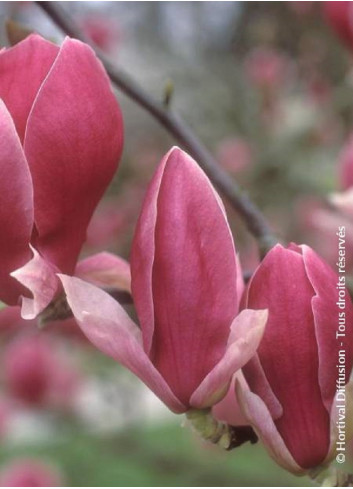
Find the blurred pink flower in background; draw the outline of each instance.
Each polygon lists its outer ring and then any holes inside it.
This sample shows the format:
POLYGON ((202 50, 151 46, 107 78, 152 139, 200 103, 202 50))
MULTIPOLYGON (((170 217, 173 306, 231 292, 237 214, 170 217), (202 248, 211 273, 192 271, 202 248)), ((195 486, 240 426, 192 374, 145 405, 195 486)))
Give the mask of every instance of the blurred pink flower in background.
MULTIPOLYGON (((305 236, 305 241, 317 251, 332 267, 336 267, 338 239, 336 235, 339 226, 346 226, 346 245, 348 252, 346 258, 346 263, 347 271, 353 268, 353 232, 353 221, 342 210, 338 204, 335 208, 330 207, 325 203, 314 197, 304 197, 296 203, 295 212, 298 228, 305 236)), ((353 201, 352 203, 352 211, 353 209, 353 201)))
POLYGON ((261 89, 279 89, 287 79, 290 73, 290 63, 287 57, 274 49, 263 47, 259 47, 252 50, 247 56, 244 65, 245 74, 248 80, 255 86, 261 89))
POLYGON ((9 394, 21 402, 42 407, 54 407, 60 409, 69 409, 72 403, 79 384, 79 375, 76 369, 68 363, 68 358, 59 349, 58 345, 53 338, 49 339, 38 334, 16 338, 5 348, 3 363, 3 374, 6 387, 9 394))
POLYGON ((346 44, 350 49, 353 49, 353 3, 350 1, 324 1, 322 3, 323 13, 324 17, 328 23, 333 29, 336 33, 346 44))
POLYGON ((97 348, 132 370, 173 412, 182 413, 193 407, 202 408, 211 406, 225 395, 233 375, 254 353, 261 339, 267 316, 266 311, 247 310, 237 315, 243 287, 242 273, 223 205, 208 179, 193 159, 178 148, 172 148, 162 160, 148 188, 133 241, 131 261, 132 293, 141 329, 130 319, 120 305, 104 292, 76 278, 61 275, 68 302, 82 330, 97 348))
POLYGON ((99 13, 90 14, 83 17, 80 22, 81 28, 88 38, 93 41, 94 44, 104 51, 110 52, 120 44, 121 38, 121 34, 119 26, 117 22, 99 13))
MULTIPOLYGON (((19 306, 9 306, 0 310, 0 344, 12 338, 17 334, 26 333, 38 333, 38 323, 36 319, 32 320, 26 320, 21 317, 21 310, 19 306)), ((51 334, 70 339, 70 341, 77 340, 88 345, 86 338, 82 333, 74 318, 70 318, 63 320, 57 320, 47 323, 47 328, 44 334, 50 336, 51 334)))
POLYGON ((332 87, 330 83, 322 74, 314 70, 308 74, 305 80, 306 87, 309 98, 309 100, 320 108, 322 105, 326 105, 330 102, 332 102, 332 97, 333 93, 332 87))
POLYGON ((0 221, 4 238, 0 240, 1 263, 0 272, 0 299, 11 305, 18 304, 19 295, 29 293, 9 274, 20 267, 13 275, 33 293, 33 299, 26 296, 23 300, 24 314, 31 319, 47 306, 57 291, 58 283, 55 273, 59 270, 73 273, 79 253, 86 237, 86 229, 95 208, 115 173, 122 149, 123 131, 121 113, 105 71, 90 47, 76 40, 66 38, 60 47, 34 34, 11 48, 2 50, 0 54, 0 96, 2 100, 0 107, 2 170, 6 178, 1 179, 0 198, 0 221))
POLYGON ((237 138, 227 138, 220 142, 217 148, 216 156, 220 164, 227 170, 233 173, 237 173, 247 169, 250 167, 253 161, 253 153, 252 149, 250 145, 245 139, 237 138))
POLYGON ((353 186, 353 133, 351 135, 343 147, 339 156, 338 161, 338 178, 340 187, 345 190, 353 186))
POLYGON ((284 117, 284 113, 282 104, 283 100, 283 95, 293 78, 292 72, 293 66, 288 57, 273 48, 261 46, 253 49, 246 57, 244 61, 244 72, 246 79, 258 92, 260 96, 260 114, 264 124, 270 128, 278 127, 284 117))
POLYGON ((19 458, 9 462, 0 469, 0 487, 57 487, 64 486, 64 481, 63 477, 57 468, 39 459, 31 458, 19 458))

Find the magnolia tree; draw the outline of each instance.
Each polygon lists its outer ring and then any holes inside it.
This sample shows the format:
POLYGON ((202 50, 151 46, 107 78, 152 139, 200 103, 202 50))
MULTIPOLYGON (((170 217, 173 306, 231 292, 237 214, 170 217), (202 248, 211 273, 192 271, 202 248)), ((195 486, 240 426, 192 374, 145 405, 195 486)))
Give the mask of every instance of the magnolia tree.
MULTIPOLYGON (((21 318, 45 323, 73 316, 83 333, 96 348, 134 373, 176 414, 185 413, 190 425, 202 437, 228 451, 247 441, 255 443, 259 438, 272 458, 285 469, 297 475, 307 474, 325 484, 352 486, 353 477, 330 466, 334 459, 340 462, 341 449, 353 432, 353 384, 350 378, 353 364, 353 305, 345 285, 345 252, 340 253, 338 267, 335 271, 307 244, 281 243, 257 207, 218 164, 192 132, 168 108, 153 101, 102 55, 97 56, 82 33, 54 3, 41 2, 41 6, 68 35, 60 47, 36 34, 21 34, 22 41, 0 53, 0 151, 1 155, 0 206, 1 239, 0 298, 7 306, 21 305, 21 318), (160 121, 184 148, 173 147, 163 156, 147 188, 131 246, 130 263, 104 250, 79 262, 79 256, 93 212, 117 169, 123 145, 123 118, 110 83, 115 84, 160 121), (244 272, 218 190, 239 213, 258 243, 262 261, 249 277, 244 272), (124 308, 125 301, 132 301, 139 321, 132 320, 124 308)), ((47 371, 38 393, 31 390, 26 397, 49 396, 58 381, 53 358, 48 358, 45 340, 35 345, 35 376, 47 371)), ((351 218, 353 212, 352 181, 353 166, 352 151, 347 151, 342 168, 342 176, 348 192, 331 196, 332 204, 351 218)), ((17 389, 20 367, 13 367, 18 359, 26 357, 29 345, 18 343, 7 362, 13 384, 17 389)), ((332 5, 326 12, 337 27, 339 15, 332 5)), ((337 242, 345 243, 345 226, 339 228, 337 242)))

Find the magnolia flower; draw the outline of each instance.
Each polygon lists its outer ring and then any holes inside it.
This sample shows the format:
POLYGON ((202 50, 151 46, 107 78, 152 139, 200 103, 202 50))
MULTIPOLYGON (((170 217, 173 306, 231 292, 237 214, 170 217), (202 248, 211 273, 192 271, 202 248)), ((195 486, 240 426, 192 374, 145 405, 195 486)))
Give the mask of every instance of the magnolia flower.
POLYGON ((211 183, 192 158, 178 148, 173 148, 162 160, 147 192, 133 241, 131 263, 132 294, 140 323, 141 329, 131 320, 119 304, 101 290, 77 278, 61 275, 68 302, 82 330, 97 348, 124 365, 137 375, 174 412, 185 412, 191 408, 207 408, 222 398, 227 391, 232 375, 252 357, 261 339, 267 316, 266 311, 245 310, 238 316, 238 308, 243 288, 242 273, 223 206, 211 183))
POLYGON ((342 401, 342 394, 336 393, 336 388, 345 389, 346 408, 345 412, 347 441, 352 428, 350 424, 353 417, 353 387, 349 382, 353 361, 353 307, 349 296, 331 268, 309 247, 292 244, 286 249, 278 245, 271 250, 257 269, 248 286, 245 301, 246 307, 257 308, 268 308, 269 316, 264 336, 256 355, 242 370, 247 383, 238 380, 237 388, 238 400, 243 413, 264 443, 270 454, 281 466, 295 473, 299 473, 326 463, 334 456, 339 437, 336 424, 342 414, 338 406, 342 401), (345 367, 343 371, 336 366, 341 366, 339 355, 345 350, 345 367), (340 297, 344 297, 345 308, 336 305, 340 297), (337 337, 338 332, 345 333, 337 337))
POLYGON ((55 272, 60 271, 70 274, 74 272, 78 256, 86 236, 86 229, 92 214, 104 191, 115 173, 121 152, 123 135, 121 113, 111 89, 107 75, 89 46, 67 37, 60 48, 36 35, 32 35, 15 46, 0 52, 0 150, 1 154, 0 203, 0 222, 2 230, 0 241, 0 299, 10 305, 16 305, 21 294, 29 294, 9 273, 21 268, 12 275, 33 293, 34 300, 27 298, 24 313, 25 317, 32 318, 48 305, 57 291, 58 281, 55 272))

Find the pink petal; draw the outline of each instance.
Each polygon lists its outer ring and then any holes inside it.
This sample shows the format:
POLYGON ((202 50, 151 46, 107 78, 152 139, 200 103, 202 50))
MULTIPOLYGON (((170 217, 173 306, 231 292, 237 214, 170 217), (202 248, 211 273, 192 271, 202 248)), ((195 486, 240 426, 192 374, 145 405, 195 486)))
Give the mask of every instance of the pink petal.
POLYGON ((154 328, 154 310, 152 290, 152 272, 154 259, 155 243, 155 227, 157 215, 157 200, 165 165, 175 148, 172 148, 165 156, 162 160, 148 188, 144 201, 141 213, 137 225, 133 241, 131 256, 132 291, 136 308, 140 322, 143 326, 142 331, 144 349, 148 355, 151 351, 154 328))
POLYGON ((41 257, 37 251, 31 247, 34 257, 22 267, 11 273, 11 276, 15 278, 31 292, 33 296, 33 298, 22 297, 22 303, 21 314, 23 319, 33 319, 48 306, 54 297, 58 289, 58 280, 56 275, 57 269, 51 264, 41 257))
POLYGON ((91 282, 98 286, 102 287, 107 286, 112 287, 129 292, 131 292, 131 276, 129 263, 120 257, 108 252, 102 252, 80 261, 77 265, 75 275, 83 280, 91 282))
MULTIPOLYGON (((174 148, 168 155, 167 160, 163 160, 144 204, 144 211, 151 206, 150 216, 154 217, 156 223, 150 223, 149 231, 154 231, 154 245, 143 251, 139 228, 134 243, 135 250, 132 256, 132 285, 134 300, 139 313, 150 298, 141 291, 141 285, 133 286, 138 273, 150 277, 150 265, 153 258, 152 283, 145 285, 152 289, 155 325, 151 359, 183 404, 188 404, 191 395, 207 374, 218 363, 225 351, 231 323, 237 312, 237 278, 238 270, 232 236, 219 199, 207 177, 192 158, 178 148, 174 148), (135 266, 136 254, 142 254, 148 267, 142 268, 143 259, 139 261, 139 267, 135 266), (141 296, 145 300, 139 304, 141 296)), ((140 317, 142 329, 145 329, 144 317, 140 317)), ((152 308, 149 304, 148 310, 150 315, 152 308)))
POLYGON ((257 353, 252 357, 252 358, 243 368, 243 372, 246 373, 246 377, 251 379, 252 390, 262 399, 270 413, 273 419, 277 419, 283 415, 283 409, 281 405, 273 392, 262 366, 257 353))
POLYGON ((0 52, 0 97, 5 103, 14 120, 19 137, 23 142, 27 119, 40 86, 47 75, 60 49, 52 43, 47 41, 34 33, 10 49, 5 49, 0 52))
POLYGON ((236 261, 238 273, 237 274, 237 295, 238 301, 237 306, 239 309, 244 292, 245 289, 245 285, 242 272, 240 260, 238 254, 236 254, 236 261))
POLYGON ((244 416, 253 427, 260 439, 267 449, 271 457, 280 465, 285 469, 296 474, 300 474, 303 470, 295 461, 286 446, 276 427, 266 406, 260 397, 250 391, 247 387, 244 382, 237 380, 236 385, 236 393, 239 404, 244 416))
POLYGON ((224 355, 218 363, 200 384, 191 397, 190 402, 191 406, 197 408, 202 409, 211 406, 222 399, 228 390, 232 376, 251 359, 258 347, 262 338, 269 313, 265 310, 251 311, 253 310, 244 310, 235 318, 231 326, 231 331, 226 351, 224 355))
POLYGON ((235 385, 236 377, 243 374, 239 371, 236 375, 233 376, 230 386, 226 395, 220 402, 213 406, 212 411, 213 416, 218 420, 231 426, 247 426, 249 423, 243 414, 241 410, 238 402, 236 398, 235 389, 235 385))
POLYGON ((24 292, 17 282, 9 276, 10 272, 26 263, 30 258, 31 254, 28 246, 33 226, 33 194, 31 177, 23 150, 12 119, 3 102, 0 99, 0 144, 1 164, 0 187, 0 221, 1 225, 0 246, 1 265, 0 270, 0 298, 5 302, 12 305, 16 304, 20 294, 24 292))
POLYGON ((342 348, 340 348, 340 341, 335 337, 338 330, 338 315, 341 310, 336 304, 338 300, 338 290, 335 288, 338 283, 338 275, 308 246, 302 245, 302 252, 305 266, 308 277, 316 293, 312 300, 312 305, 314 316, 319 355, 319 381, 321 389, 322 397, 328 412, 330 412, 332 404, 336 391, 337 370, 336 366, 338 361, 338 350, 345 349, 346 359, 346 382, 348 382, 350 373, 353 366, 353 306, 349 295, 345 288, 343 290, 345 294, 344 298, 345 328, 345 336, 341 338, 342 342, 342 348))
POLYGON ((122 147, 122 121, 119 107, 112 92, 108 78, 101 65, 90 48, 81 42, 67 38, 64 42, 56 59, 37 96, 28 119, 24 145, 34 183, 35 192, 34 197, 35 222, 38 235, 34 243, 35 247, 49 260, 65 273, 73 273, 77 258, 86 236, 86 228, 96 206, 116 170, 122 147))
POLYGON ((79 325, 83 332, 88 338, 100 351, 113 358, 133 372, 173 411, 179 413, 186 411, 186 407, 176 398, 167 384, 160 374, 154 367, 142 347, 142 341, 141 332, 119 304, 106 293, 100 289, 77 278, 59 275, 65 290, 68 302, 79 325))
MULTIPOLYGON (((274 394, 283 408, 283 415, 275 420, 275 424, 292 456, 301 467, 312 467, 321 463, 327 455, 329 440, 329 414, 323 404, 318 376, 319 366, 319 355, 312 306, 312 298, 316 294, 307 276, 303 258, 296 248, 287 250, 278 244, 267 255, 253 276, 249 285, 247 307, 256 309, 269 308, 269 317, 264 336, 257 353, 264 372, 274 394)), ((262 395, 256 388, 256 377, 247 371, 246 366, 243 371, 250 388, 256 395, 262 395)))

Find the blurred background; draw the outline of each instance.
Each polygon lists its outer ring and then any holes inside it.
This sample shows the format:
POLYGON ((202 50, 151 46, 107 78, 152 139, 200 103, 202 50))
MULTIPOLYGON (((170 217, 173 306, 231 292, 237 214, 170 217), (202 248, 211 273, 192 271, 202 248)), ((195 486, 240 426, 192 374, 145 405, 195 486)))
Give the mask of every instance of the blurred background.
MULTIPOLYGON (((332 204, 329 195, 350 188, 353 183, 353 26, 347 20, 351 2, 79 2, 59 2, 98 45, 152 95, 162 101, 168 88, 173 87, 171 108, 179 113, 214 154, 222 166, 246 189, 268 218, 277 234, 284 240, 308 243, 334 266, 337 252, 336 230, 339 225, 346 225, 347 235, 353 237, 353 219, 332 204)), ((22 322, 17 308, 1 308, 0 316, 0 485, 138 486, 310 486, 310 479, 293 477, 275 465, 260 445, 245 445, 228 453, 201 442, 183 423, 183 417, 173 415, 131 374, 95 350, 81 335, 73 320, 57 322, 40 331, 35 322, 22 322)), ((175 142, 150 116, 118 92, 125 123, 125 148, 118 173, 92 220, 83 256, 108 249, 128 259, 131 240, 147 184, 162 156, 175 142)), ((11 19, 59 43, 64 37, 34 2, 0 2, 0 40, 2 47, 9 44, 4 26, 6 19, 11 19)), ((243 267, 250 272, 259 264, 256 245, 232 209, 226 206, 243 267)), ((353 447, 345 469, 353 468, 353 447)))

